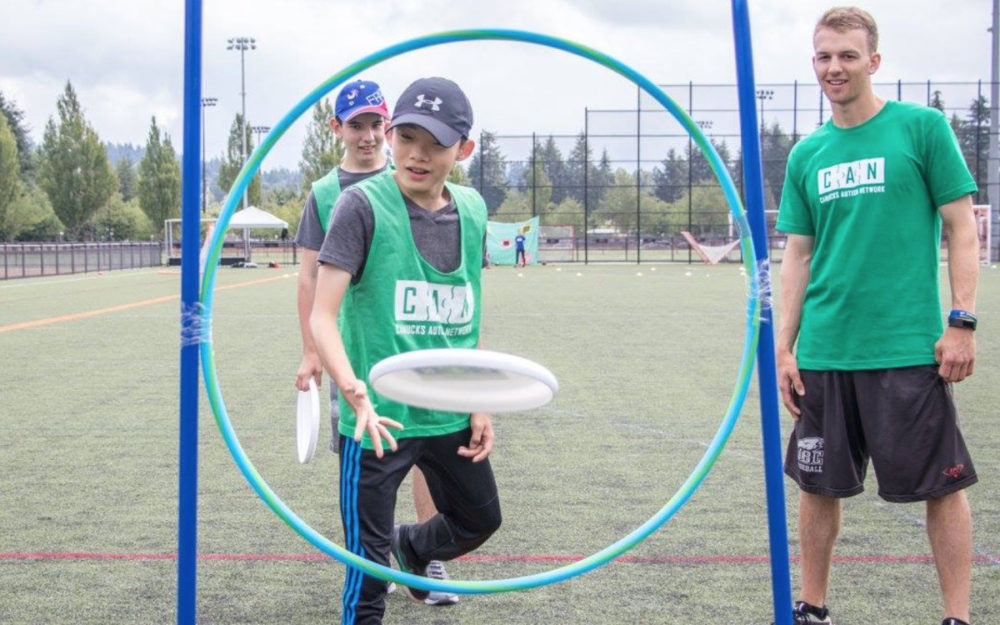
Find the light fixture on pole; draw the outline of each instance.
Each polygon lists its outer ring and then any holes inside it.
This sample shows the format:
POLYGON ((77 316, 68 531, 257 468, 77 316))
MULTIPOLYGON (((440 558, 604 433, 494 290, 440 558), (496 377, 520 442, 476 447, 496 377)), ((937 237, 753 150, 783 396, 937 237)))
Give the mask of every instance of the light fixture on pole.
POLYGON ((261 143, 261 136, 267 133, 271 130, 271 126, 259 125, 251 126, 251 130, 257 135, 257 140, 256 144, 258 147, 261 143))
POLYGON ((206 160, 205 133, 205 108, 216 106, 218 99, 214 97, 203 97, 201 101, 201 144, 202 150, 201 167, 202 189, 202 213, 206 212, 207 193, 206 174, 206 169, 205 164, 206 160))
MULTIPOLYGON (((246 164, 247 157, 246 132, 246 119, 245 98, 246 94, 245 87, 245 51, 256 49, 256 42, 255 38, 249 37, 235 37, 228 39, 227 50, 237 50, 240 52, 241 64, 241 122, 242 126, 240 129, 242 144, 241 161, 241 167, 246 164)), ((244 210, 247 206, 247 194, 245 190, 242 199, 244 210)))
POLYGON ((762 140, 766 127, 764 119, 764 104, 765 100, 771 100, 774 95, 774 91, 769 89, 756 89, 756 96, 760 101, 760 120, 761 136, 762 140))

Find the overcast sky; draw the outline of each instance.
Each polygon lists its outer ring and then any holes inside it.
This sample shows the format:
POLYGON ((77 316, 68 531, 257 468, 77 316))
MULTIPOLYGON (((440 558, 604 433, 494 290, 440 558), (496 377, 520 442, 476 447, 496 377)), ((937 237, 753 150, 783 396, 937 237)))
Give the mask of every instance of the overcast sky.
MULTIPOLYGON (((240 53, 225 49, 228 37, 256 37, 257 49, 245 53, 246 115, 251 124, 272 126, 321 82, 367 54, 407 39, 446 30, 484 27, 528 30, 578 41, 621 60, 656 83, 735 83, 730 3, 720 0, 515 0, 495 2, 428 0, 360 3, 335 0, 205 0, 203 95, 218 98, 218 107, 206 110, 207 153, 221 155, 233 115, 240 111, 240 53)), ((67 80, 73 83, 89 121, 104 141, 144 145, 153 114, 181 151, 182 137, 183 43, 184 3, 180 0, 0 0, 0 90, 22 110, 37 144, 67 80)), ((578 133, 583 127, 584 109, 635 108, 636 87, 601 66, 560 51, 516 42, 485 41, 443 45, 400 56, 364 71, 361 76, 380 82, 391 105, 409 81, 418 76, 444 75, 463 85, 475 107, 476 128, 507 134, 578 133)), ((862 5, 879 21, 883 62, 878 81, 989 81, 991 0, 870 0, 862 5)), ((750 3, 757 82, 813 82, 810 64, 812 26, 829 3, 812 0, 765 0, 750 3)), ((297 167, 306 118, 289 131, 264 162, 264 167, 297 167)))

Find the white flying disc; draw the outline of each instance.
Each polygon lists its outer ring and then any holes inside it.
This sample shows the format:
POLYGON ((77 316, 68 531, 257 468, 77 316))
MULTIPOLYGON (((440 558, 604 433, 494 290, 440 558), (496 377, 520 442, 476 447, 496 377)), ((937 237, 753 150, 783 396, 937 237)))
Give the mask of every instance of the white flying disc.
POLYGON ((407 352, 389 357, 377 363, 371 370, 369 376, 371 386, 377 393, 395 401, 413 406, 437 410, 460 412, 486 412, 490 413, 520 411, 539 407, 551 401, 558 390, 557 379, 548 369, 530 360, 509 354, 479 349, 429 349, 407 352))
POLYGON ((297 406, 297 450, 299 462, 303 464, 311 460, 315 452, 319 434, 320 414, 320 402, 319 393, 314 380, 310 378, 308 391, 299 391, 297 406))

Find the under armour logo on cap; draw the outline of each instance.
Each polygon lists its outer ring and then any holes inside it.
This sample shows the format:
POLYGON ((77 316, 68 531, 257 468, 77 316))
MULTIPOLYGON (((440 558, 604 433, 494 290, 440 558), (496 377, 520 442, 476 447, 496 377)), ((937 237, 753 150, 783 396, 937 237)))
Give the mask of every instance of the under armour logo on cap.
POLYGON ((468 138, 473 122, 472 108, 468 99, 457 84, 450 80, 438 77, 420 78, 405 89, 397 102, 390 125, 390 129, 403 125, 414 125, 424 129, 432 135, 439 144, 448 147, 453 145, 461 138, 468 138))
POLYGON ((426 99, 425 94, 419 94, 416 101, 414 105, 418 108, 422 108, 423 104, 427 103, 431 104, 431 110, 436 112, 441 110, 439 105, 443 103, 443 102, 440 98, 436 97, 432 100, 426 99))

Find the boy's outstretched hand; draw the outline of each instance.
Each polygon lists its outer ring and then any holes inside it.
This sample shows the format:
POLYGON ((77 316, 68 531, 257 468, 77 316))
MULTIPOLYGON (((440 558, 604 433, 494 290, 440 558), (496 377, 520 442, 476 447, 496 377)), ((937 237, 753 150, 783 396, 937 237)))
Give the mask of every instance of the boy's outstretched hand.
POLYGON ((384 438, 393 452, 399 448, 397 442, 388 430, 386 426, 401 430, 405 427, 395 420, 377 415, 368 396, 366 385, 360 380, 356 380, 351 390, 343 395, 350 404, 356 416, 357 422, 354 434, 354 440, 359 443, 366 430, 372 442, 377 458, 383 458, 383 448, 382 442, 384 438))
POLYGON ((487 458, 492 450, 495 438, 491 418, 487 413, 471 413, 470 418, 471 438, 468 446, 459 447, 458 454, 465 457, 471 458, 472 462, 479 462, 487 458))

